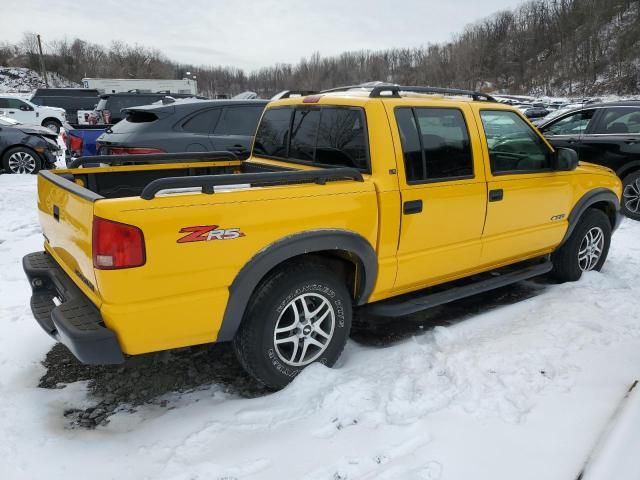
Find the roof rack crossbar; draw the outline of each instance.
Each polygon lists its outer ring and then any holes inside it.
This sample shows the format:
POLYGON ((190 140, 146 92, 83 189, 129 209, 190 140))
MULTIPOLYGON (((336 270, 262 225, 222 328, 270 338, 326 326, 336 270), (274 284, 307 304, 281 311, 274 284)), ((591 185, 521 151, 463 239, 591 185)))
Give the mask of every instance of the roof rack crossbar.
POLYGON ((150 154, 130 155, 102 155, 78 157, 68 164, 68 168, 77 168, 85 164, 103 164, 115 166, 134 163, 138 164, 143 163, 156 164, 179 163, 222 161, 232 161, 239 160, 235 153, 227 151, 213 151, 209 152, 195 152, 150 154))

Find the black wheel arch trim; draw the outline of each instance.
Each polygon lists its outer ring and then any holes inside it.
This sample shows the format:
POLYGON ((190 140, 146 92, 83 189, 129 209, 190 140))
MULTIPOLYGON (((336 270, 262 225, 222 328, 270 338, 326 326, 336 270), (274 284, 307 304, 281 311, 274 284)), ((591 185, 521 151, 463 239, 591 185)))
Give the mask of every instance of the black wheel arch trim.
POLYGON ((374 287, 378 271, 377 256, 374 249, 366 239, 355 232, 344 230, 327 229, 310 231, 289 236, 270 245, 257 253, 239 272, 229 288, 229 297, 217 341, 228 341, 233 339, 243 317, 249 301, 256 288, 269 271, 286 261, 301 255, 325 251, 346 251, 356 256, 362 269, 360 286, 356 295, 355 302, 358 306, 366 303, 374 287))
POLYGON ((606 188, 596 188, 582 196, 576 204, 569 215, 568 220, 569 225, 564 237, 559 247, 565 243, 573 232, 583 214, 596 203, 605 202, 611 204, 614 208, 615 218, 609 218, 612 223, 612 231, 618 227, 621 220, 620 203, 618 198, 613 191, 606 188))
POLYGON ((629 162, 624 165, 617 170, 616 173, 620 178, 624 180, 624 177, 637 171, 640 170, 640 160, 636 161, 629 162))

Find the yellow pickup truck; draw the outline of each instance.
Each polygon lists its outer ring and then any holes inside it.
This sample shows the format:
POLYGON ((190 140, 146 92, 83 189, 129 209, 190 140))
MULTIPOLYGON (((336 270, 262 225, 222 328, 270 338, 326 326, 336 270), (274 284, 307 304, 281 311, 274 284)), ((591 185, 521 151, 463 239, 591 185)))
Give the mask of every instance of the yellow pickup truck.
POLYGON ((584 271, 600 269, 605 261, 612 233, 619 224, 621 185, 615 174, 606 168, 579 162, 574 150, 554 149, 521 114, 481 93, 447 89, 382 85, 371 87, 348 87, 269 103, 259 124, 250 158, 240 162, 225 152, 103 157, 76 160, 69 169, 39 172, 38 205, 45 250, 27 255, 22 264, 33 289, 32 310, 39 324, 85 363, 120 363, 126 356, 213 342, 232 341, 241 364, 259 381, 272 388, 282 388, 310 363, 334 364, 346 344, 354 314, 361 322, 377 317, 399 318, 420 310, 549 272, 562 281, 578 280, 584 271))

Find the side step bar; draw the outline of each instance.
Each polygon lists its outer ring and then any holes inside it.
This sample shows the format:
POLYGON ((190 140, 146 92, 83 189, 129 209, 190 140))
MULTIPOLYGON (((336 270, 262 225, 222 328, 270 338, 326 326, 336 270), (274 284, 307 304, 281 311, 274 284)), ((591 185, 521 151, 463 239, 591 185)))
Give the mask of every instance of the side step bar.
POLYGON ((382 317, 402 317, 456 300, 498 288, 547 273, 553 269, 552 261, 545 262, 481 280, 466 285, 453 287, 444 291, 434 292, 430 291, 424 294, 408 294, 401 297, 372 303, 362 307, 367 314, 382 317))

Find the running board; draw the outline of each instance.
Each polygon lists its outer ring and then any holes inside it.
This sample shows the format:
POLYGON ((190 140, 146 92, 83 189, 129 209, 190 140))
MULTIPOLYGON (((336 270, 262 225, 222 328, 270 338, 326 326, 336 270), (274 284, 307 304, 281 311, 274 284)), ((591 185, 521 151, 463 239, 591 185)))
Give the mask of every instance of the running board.
POLYGON ((488 291, 548 273, 553 267, 551 260, 543 263, 527 267, 474 282, 466 285, 453 287, 446 290, 435 293, 431 291, 425 294, 414 293, 369 304, 363 307, 364 311, 368 314, 381 317, 402 317, 453 301, 488 291))

